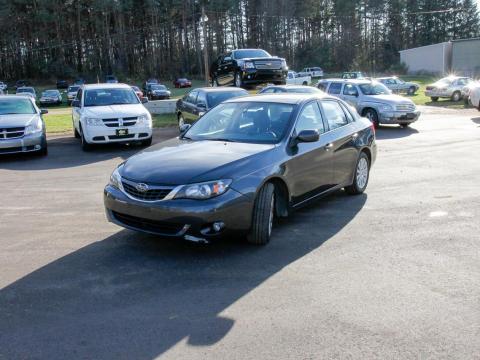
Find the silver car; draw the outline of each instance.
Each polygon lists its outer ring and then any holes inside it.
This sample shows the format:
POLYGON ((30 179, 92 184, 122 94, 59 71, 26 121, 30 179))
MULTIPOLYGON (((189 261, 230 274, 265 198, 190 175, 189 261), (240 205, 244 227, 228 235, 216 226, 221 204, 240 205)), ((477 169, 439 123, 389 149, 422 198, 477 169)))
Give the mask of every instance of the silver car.
POLYGON ((474 80, 468 77, 449 76, 441 79, 434 83, 426 86, 425 95, 431 98, 432 101, 435 102, 440 98, 449 98, 453 101, 457 102, 462 99, 462 89, 474 80))
POLYGON ((71 104, 76 97, 77 93, 80 88, 80 86, 78 85, 71 85, 73 86, 69 86, 67 90, 67 101, 69 105, 71 104))
POLYGON ((399 95, 392 94, 391 91, 382 84, 378 82, 369 80, 361 80, 330 79, 318 82, 318 87, 332 95, 336 96, 355 107, 359 114, 370 119, 377 128, 381 124, 396 124, 405 127, 418 120, 420 113, 413 102, 409 99, 399 95))
POLYGON ((395 76, 390 77, 385 77, 377 78, 376 80, 384 85, 395 93, 406 93, 409 95, 414 95, 417 90, 421 87, 417 84, 412 82, 407 82, 395 76))
POLYGON ((23 96, 5 95, 0 97, 0 154, 28 152, 37 152, 43 155, 47 155, 47 147, 45 123, 42 118, 43 114, 48 112, 45 110, 41 110, 35 105, 35 101, 29 96, 23 96))
POLYGON ((32 97, 35 102, 36 96, 36 92, 34 88, 32 87, 28 87, 24 86, 26 87, 18 87, 15 94, 20 95, 32 97))

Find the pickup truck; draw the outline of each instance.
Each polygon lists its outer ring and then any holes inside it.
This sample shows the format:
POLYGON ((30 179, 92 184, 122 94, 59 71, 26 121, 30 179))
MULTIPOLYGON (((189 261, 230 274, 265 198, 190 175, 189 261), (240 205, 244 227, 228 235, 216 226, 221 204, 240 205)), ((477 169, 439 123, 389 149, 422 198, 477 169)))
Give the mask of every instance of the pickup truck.
POLYGON ((287 79, 286 81, 287 85, 311 85, 311 76, 305 74, 297 73, 293 71, 288 71, 287 75, 287 79))

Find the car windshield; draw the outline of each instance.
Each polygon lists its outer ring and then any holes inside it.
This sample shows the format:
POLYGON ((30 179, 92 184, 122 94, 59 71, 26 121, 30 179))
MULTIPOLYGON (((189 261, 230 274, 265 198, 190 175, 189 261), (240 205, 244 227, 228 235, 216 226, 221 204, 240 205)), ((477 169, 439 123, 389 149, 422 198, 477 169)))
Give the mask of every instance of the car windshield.
POLYGON ((248 95, 249 93, 246 91, 229 91, 227 92, 216 92, 208 93, 207 98, 207 102, 210 108, 214 107, 220 103, 227 100, 231 98, 248 95))
POLYGON ((237 59, 254 58, 271 57, 271 55, 267 52, 263 50, 259 49, 254 49, 248 50, 250 49, 246 49, 242 50, 238 50, 234 51, 234 58, 237 59))
POLYGON ((27 99, 17 98, 19 99, 4 98, 6 99, 0 99, 0 115, 17 114, 35 114, 36 111, 31 101, 27 99))
POLYGON ((186 82, 189 80, 185 78, 179 78, 178 81, 181 82, 186 82))
POLYGON ((132 89, 117 88, 113 88, 109 89, 107 88, 105 89, 91 89, 85 91, 85 95, 84 106, 88 107, 91 106, 102 106, 117 105, 134 104, 138 104, 139 101, 135 93, 132 89))
POLYGON ((17 88, 17 93, 34 93, 34 90, 31 88, 19 88, 18 90, 17 88))
POLYGON ((234 142, 251 143, 262 143, 271 144, 278 143, 284 136, 287 129, 294 106, 290 104, 253 102, 238 102, 221 104, 209 111, 194 124, 187 132, 184 136, 184 138, 195 140, 204 140, 234 142))
POLYGON ((150 87, 152 88, 150 89, 155 90, 167 90, 165 86, 163 85, 154 85, 150 87))
POLYGON ((42 93, 42 96, 57 96, 58 94, 59 93, 55 90, 47 90, 42 93))
POLYGON ((388 95, 391 93, 390 92, 387 87, 386 88, 383 84, 377 83, 371 83, 367 84, 360 84, 359 86, 361 90, 364 95, 388 95))
POLYGON ((448 86, 452 84, 454 80, 455 79, 449 78, 444 78, 439 80, 435 83, 438 85, 443 86, 448 86))

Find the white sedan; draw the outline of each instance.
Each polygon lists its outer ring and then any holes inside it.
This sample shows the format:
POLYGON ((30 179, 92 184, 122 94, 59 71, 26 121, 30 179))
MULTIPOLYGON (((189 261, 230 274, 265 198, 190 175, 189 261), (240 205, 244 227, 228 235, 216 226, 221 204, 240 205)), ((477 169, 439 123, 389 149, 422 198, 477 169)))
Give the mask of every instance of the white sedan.
POLYGON ((95 144, 118 142, 130 143, 135 142, 140 142, 145 146, 149 146, 152 141, 152 119, 150 113, 143 105, 146 99, 140 99, 129 85, 121 84, 94 84, 82 86, 77 93, 76 97, 72 104, 72 114, 75 137, 82 139, 82 150, 88 151, 95 144))

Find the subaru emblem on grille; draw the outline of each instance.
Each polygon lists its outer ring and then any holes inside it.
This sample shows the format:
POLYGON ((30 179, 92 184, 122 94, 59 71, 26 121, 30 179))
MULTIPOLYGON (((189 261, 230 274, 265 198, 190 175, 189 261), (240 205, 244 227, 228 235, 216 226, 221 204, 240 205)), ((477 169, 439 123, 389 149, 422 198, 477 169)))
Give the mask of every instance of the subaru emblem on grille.
POLYGON ((147 184, 143 183, 140 183, 135 186, 135 187, 137 191, 142 192, 147 192, 149 190, 149 186, 147 184))

